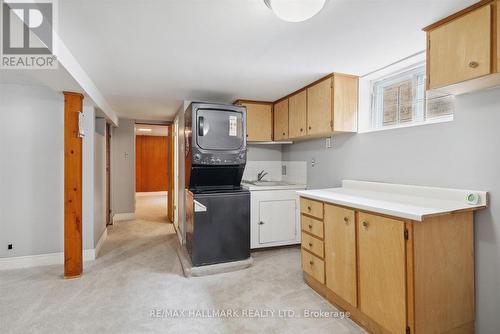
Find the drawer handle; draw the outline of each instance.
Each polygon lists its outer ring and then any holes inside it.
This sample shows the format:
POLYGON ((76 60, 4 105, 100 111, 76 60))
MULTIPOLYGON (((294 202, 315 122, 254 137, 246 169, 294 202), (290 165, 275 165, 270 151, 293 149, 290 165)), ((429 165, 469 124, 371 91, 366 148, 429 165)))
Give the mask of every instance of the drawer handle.
POLYGON ((479 63, 475 61, 470 61, 472 62, 468 62, 470 63, 468 64, 470 68, 477 68, 479 65, 479 63))
POLYGON ((311 259, 309 262, 310 265, 313 265, 314 263, 311 259))
POLYGON ((367 221, 363 221, 362 224, 365 230, 368 228, 369 224, 367 221))
POLYGON ((312 229, 312 225, 310 224, 308 225, 309 229, 312 229))
POLYGON ((313 245, 310 241, 309 243, 309 247, 312 247, 313 245))

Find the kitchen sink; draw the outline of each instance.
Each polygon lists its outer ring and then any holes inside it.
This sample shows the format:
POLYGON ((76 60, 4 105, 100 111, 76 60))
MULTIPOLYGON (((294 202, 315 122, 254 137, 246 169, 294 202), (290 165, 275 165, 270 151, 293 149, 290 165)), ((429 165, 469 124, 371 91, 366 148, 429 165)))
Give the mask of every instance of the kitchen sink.
POLYGON ((257 186, 271 186, 282 185, 286 185, 286 183, 281 181, 267 181, 263 180, 261 181, 243 181, 246 183, 251 184, 257 186))

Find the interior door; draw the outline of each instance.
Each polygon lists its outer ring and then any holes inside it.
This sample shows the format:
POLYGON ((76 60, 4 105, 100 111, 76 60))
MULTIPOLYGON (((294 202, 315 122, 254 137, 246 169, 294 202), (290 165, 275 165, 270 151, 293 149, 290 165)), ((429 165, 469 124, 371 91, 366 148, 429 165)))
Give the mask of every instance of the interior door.
POLYGON ((429 68, 430 72, 429 77, 429 88, 441 87, 446 85, 460 82, 482 76, 490 73, 491 59, 491 5, 486 5, 444 25, 429 32, 430 47, 429 52, 429 68))
POLYGON ((324 209, 324 235, 325 257, 326 284, 328 288, 352 305, 357 306, 356 255, 356 242, 355 211, 332 205, 325 204, 324 209))
POLYGON ((295 240, 296 236, 296 200, 282 200, 280 201, 261 201, 259 204, 259 243, 262 244, 284 241, 295 240))
POLYGON ((301 137, 306 135, 307 131, 307 94, 305 89, 289 98, 289 138, 296 138, 301 137))
POLYGON ((391 333, 405 333, 406 327, 406 261, 404 233, 404 223, 401 221, 370 214, 359 212, 359 219, 359 296, 360 308, 362 312, 374 319, 391 333))
POLYGON ((145 192, 168 191, 168 140, 167 136, 136 136, 136 192, 145 192))
POLYGON ((332 132, 333 117, 332 108, 332 78, 328 78, 312 86, 307 89, 307 122, 308 126, 307 133, 309 135, 318 135, 330 133, 332 132))
POLYGON ((288 139, 289 129, 289 100, 287 99, 274 105, 274 140, 284 140, 288 139))
POLYGON ((105 210, 106 216, 106 225, 110 225, 111 223, 111 180, 110 170, 111 154, 111 127, 109 123, 106 123, 106 206, 105 210))

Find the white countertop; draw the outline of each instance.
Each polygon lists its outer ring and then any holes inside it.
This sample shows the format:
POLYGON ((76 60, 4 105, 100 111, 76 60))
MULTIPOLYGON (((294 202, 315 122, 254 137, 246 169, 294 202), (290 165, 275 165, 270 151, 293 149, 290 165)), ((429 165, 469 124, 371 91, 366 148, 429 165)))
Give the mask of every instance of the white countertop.
POLYGON ((342 187, 325 189, 296 191, 300 196, 363 210, 416 221, 421 221, 426 217, 445 214, 463 210, 476 210, 487 206, 487 192, 481 191, 428 187, 359 181, 343 180, 342 187), (469 204, 466 196, 471 193, 477 194, 480 201, 476 204, 469 204))
POLYGON ((251 191, 258 191, 281 190, 302 190, 306 189, 306 185, 304 184, 298 184, 282 181, 270 181, 274 183, 267 185, 256 185, 242 181, 242 186, 251 191))

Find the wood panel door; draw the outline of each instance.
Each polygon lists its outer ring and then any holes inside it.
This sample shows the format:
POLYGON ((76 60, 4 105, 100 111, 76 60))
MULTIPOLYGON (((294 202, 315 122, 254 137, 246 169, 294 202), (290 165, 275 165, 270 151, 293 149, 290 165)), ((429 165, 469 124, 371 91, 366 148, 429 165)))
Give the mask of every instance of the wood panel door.
POLYGON ((168 191, 168 137, 164 136, 136 136, 136 192, 143 192, 168 191))
POLYGON ((340 132, 357 132, 358 106, 358 77, 341 74, 334 74, 333 81, 333 131, 340 132))
POLYGON ((436 88, 464 81, 482 76, 490 73, 491 69, 491 25, 492 9, 491 5, 486 5, 446 24, 442 26, 430 31, 428 36, 429 40, 428 50, 429 54, 429 89, 436 88))
POLYGON ((325 258, 326 286, 332 291, 355 307, 357 306, 356 245, 356 233, 355 214, 354 210, 347 209, 332 205, 325 204, 324 209, 324 236, 325 258))
POLYGON ((250 102, 241 102, 240 104, 246 107, 247 113, 247 141, 272 141, 272 104, 268 103, 250 102))
POLYGON ((392 333, 405 333, 407 324, 406 319, 406 260, 404 230, 404 223, 401 221, 370 214, 359 212, 359 234, 358 238, 359 266, 359 306, 361 311, 373 319, 377 319, 378 323, 392 333))
POLYGON ((289 138, 297 138, 301 137, 306 136, 307 132, 307 91, 303 90, 289 98, 289 138))
POLYGON ((328 78, 308 88, 307 89, 307 134, 311 136, 328 134, 332 132, 333 119, 332 106, 332 78, 328 78))
POLYGON ((285 140, 289 138, 289 100, 287 99, 282 101, 275 104, 274 107, 274 140, 285 140))

